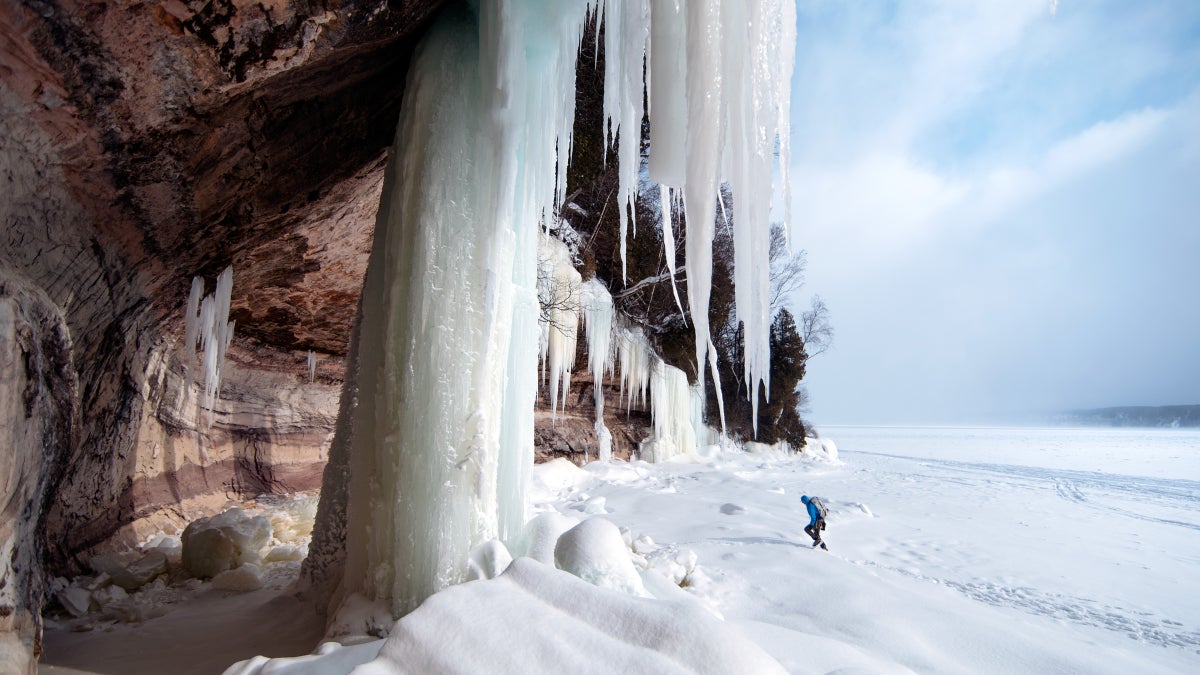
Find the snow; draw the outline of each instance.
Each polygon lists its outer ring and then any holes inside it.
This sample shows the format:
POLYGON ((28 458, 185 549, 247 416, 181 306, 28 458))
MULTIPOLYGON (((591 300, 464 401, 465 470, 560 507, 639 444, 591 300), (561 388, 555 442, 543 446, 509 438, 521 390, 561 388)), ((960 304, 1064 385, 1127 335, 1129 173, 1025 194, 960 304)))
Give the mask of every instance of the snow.
MULTIPOLYGON (((629 650, 628 628, 644 607, 654 619, 640 631, 720 650, 748 638, 792 673, 865 672, 881 673, 1196 672, 1200 666, 1200 608, 1196 604, 1200 544, 1197 540, 1200 470, 1194 460, 1200 432, 1171 430, 875 429, 826 428, 823 440, 836 437, 841 460, 785 454, 765 447, 754 453, 729 452, 689 463, 593 463, 581 469, 562 461, 536 466, 532 476, 531 553, 498 577, 452 587, 403 620, 393 648, 378 639, 353 647, 324 646, 328 661, 314 656, 251 662, 266 673, 341 673, 381 656, 373 672, 424 672, 419 666, 398 667, 396 659, 478 672, 516 672, 617 670, 597 653, 629 650), (598 547, 604 557, 624 553, 654 601, 594 586, 553 568, 553 544, 580 522, 608 522, 598 547), (829 507, 828 552, 811 549, 800 494, 819 494, 829 507), (586 521, 577 504, 603 497, 609 513, 586 521), (673 618, 676 613, 710 616, 709 628, 673 618)), ((297 649, 297 621, 312 611, 296 603, 264 613, 265 602, 293 602, 287 594, 270 601, 265 590, 231 596, 208 594, 139 625, 85 633, 47 629, 47 661, 106 672, 215 672, 250 654, 283 643, 296 655, 309 650, 321 631, 308 629, 311 642, 297 649), (188 635, 210 652, 173 669, 166 651, 194 655, 188 635)), ((359 621, 340 632, 361 640, 392 624, 389 616, 369 616, 376 605, 361 598, 359 621)), ((641 650, 630 671, 650 672, 658 662, 641 650)))
POLYGON ((620 531, 612 522, 600 517, 591 517, 563 533, 558 539, 554 551, 555 566, 593 585, 643 597, 648 595, 630 557, 620 531))

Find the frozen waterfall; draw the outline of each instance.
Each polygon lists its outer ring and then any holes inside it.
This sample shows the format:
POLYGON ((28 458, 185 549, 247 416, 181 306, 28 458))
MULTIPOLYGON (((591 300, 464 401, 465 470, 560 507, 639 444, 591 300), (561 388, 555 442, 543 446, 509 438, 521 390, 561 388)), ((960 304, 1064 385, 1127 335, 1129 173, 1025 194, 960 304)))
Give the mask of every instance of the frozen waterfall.
MULTIPOLYGON (((599 10, 606 22, 606 109, 620 143, 621 197, 627 204, 635 197, 637 149, 645 85, 652 110, 650 177, 682 197, 687 229, 688 298, 697 333, 697 365, 717 369, 706 322, 717 184, 723 176, 748 193, 737 204, 761 200, 762 209, 737 213, 739 247, 765 251, 769 227, 761 217, 770 201, 771 166, 780 120, 786 120, 790 63, 794 33, 794 0, 755 0, 741 3, 695 0, 498 0, 445 11, 415 53, 380 207, 355 340, 349 425, 340 421, 334 452, 348 456, 346 472, 327 472, 327 482, 349 473, 348 483, 335 488, 345 496, 345 555, 340 597, 356 594, 387 603, 394 616, 409 612, 435 591, 465 579, 470 548, 499 536, 519 552, 525 520, 525 488, 532 459, 539 337, 537 284, 538 230, 564 197, 566 158, 574 116, 574 67, 587 12, 599 10)), ((588 364, 594 374, 605 372, 615 355, 626 403, 652 389, 655 400, 695 417, 684 374, 664 366, 635 338, 604 344, 605 308, 593 302, 584 313, 585 330, 599 360, 588 364)), ((747 366, 754 377, 765 372, 762 304, 746 303, 747 366)), ((738 266, 738 288, 765 298, 766 264, 738 266)), ((317 530, 341 531, 337 508, 323 509, 317 530)), ((688 428, 667 425, 657 435, 687 445, 688 428)), ((550 367, 551 382, 564 378, 565 350, 550 367)), ((636 328, 618 326, 632 338, 636 328)))

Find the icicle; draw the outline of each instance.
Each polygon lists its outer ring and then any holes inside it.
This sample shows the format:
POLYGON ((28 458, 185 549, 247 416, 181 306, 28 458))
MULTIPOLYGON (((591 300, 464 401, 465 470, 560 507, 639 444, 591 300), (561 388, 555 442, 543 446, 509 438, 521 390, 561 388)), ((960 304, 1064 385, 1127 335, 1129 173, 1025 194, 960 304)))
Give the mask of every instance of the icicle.
POLYGON ((665 257, 671 280, 671 285, 674 298, 681 315, 685 315, 676 284, 676 266, 675 261, 676 251, 672 221, 672 205, 670 195, 670 188, 665 185, 660 185, 660 209, 662 222, 665 257))
POLYGON ((198 336, 199 322, 198 314, 201 300, 204 294, 204 282, 202 277, 197 276, 192 279, 185 317, 185 339, 187 359, 184 360, 189 367, 194 356, 198 336))
MULTIPOLYGON (((201 277, 193 277, 185 317, 185 366, 189 371, 197 349, 203 350, 200 359, 202 385, 202 397, 201 406, 211 412, 219 395, 221 374, 226 352, 232 341, 235 323, 228 320, 231 302, 232 278, 232 268, 230 265, 219 275, 213 295, 204 296, 204 283, 201 277)), ((207 419, 211 424, 211 416, 207 419)))
POLYGON ((581 310, 583 315, 588 347, 589 370, 593 378, 593 390, 596 416, 595 427, 599 449, 599 460, 606 463, 611 457, 611 433, 604 424, 604 375, 612 370, 614 355, 612 342, 614 310, 612 297, 604 286, 593 277, 583 284, 581 291, 581 310))
POLYGON ((687 125, 688 119, 686 90, 687 54, 687 40, 686 17, 679 0, 651 0, 651 28, 648 87, 650 109, 650 152, 648 163, 650 181, 681 188, 685 183, 687 125))
POLYGON ((549 400, 552 410, 552 416, 556 416, 559 404, 561 381, 561 404, 564 410, 567 403, 572 371, 576 355, 577 333, 580 316, 580 296, 581 276, 572 265, 568 248, 561 242, 542 233, 538 245, 539 254, 538 293, 543 309, 540 323, 543 371, 548 379, 549 400))
POLYGON ((619 214, 622 269, 622 282, 627 283, 626 262, 627 236, 630 209, 635 212, 640 162, 641 122, 644 115, 644 61, 649 36, 650 10, 646 0, 603 0, 605 25, 605 68, 603 110, 603 122, 608 133, 616 133, 615 143, 618 159, 618 192, 617 203, 619 214))
POLYGON ((625 320, 620 320, 617 332, 618 339, 617 362, 621 385, 620 390, 628 414, 634 405, 644 405, 648 391, 653 363, 656 358, 649 345, 640 326, 623 325, 625 320))
POLYGON ((710 337, 708 313, 712 276, 712 244, 714 236, 713 199, 717 184, 717 174, 721 144, 721 102, 724 94, 721 69, 723 36, 719 0, 689 0, 686 5, 687 53, 686 96, 688 104, 687 137, 688 160, 684 187, 686 228, 686 262, 688 269, 687 291, 696 341, 696 366, 698 372, 703 366, 710 337))
POLYGON ((316 366, 317 362, 315 352, 309 349, 307 356, 307 361, 309 377, 309 384, 313 383, 315 379, 316 366))

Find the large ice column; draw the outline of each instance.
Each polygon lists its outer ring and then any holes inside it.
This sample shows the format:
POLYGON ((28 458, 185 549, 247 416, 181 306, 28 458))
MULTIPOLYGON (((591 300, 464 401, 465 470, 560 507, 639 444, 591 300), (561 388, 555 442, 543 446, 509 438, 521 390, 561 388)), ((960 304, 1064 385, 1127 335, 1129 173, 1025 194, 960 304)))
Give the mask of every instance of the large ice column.
POLYGON ((693 425, 693 415, 694 389, 689 384, 685 373, 657 359, 651 370, 651 406, 654 428, 654 437, 645 443, 641 450, 642 458, 650 462, 660 462, 687 455, 694 455, 696 448, 696 431, 693 425))
POLYGON ((367 275, 358 356, 358 392, 353 424, 343 594, 357 593, 388 602, 396 615, 408 612, 436 590, 465 579, 469 549, 500 534, 514 535, 524 524, 524 485, 532 458, 532 406, 536 390, 537 326, 536 284, 537 236, 541 216, 559 191, 556 149, 568 147, 573 108, 573 69, 584 7, 582 3, 488 2, 473 10, 450 10, 438 21, 414 56, 367 275), (565 93, 545 98, 544 89, 565 93))
MULTIPOLYGON (((396 615, 412 609, 434 591, 465 578, 467 555, 472 546, 497 535, 513 537, 524 525, 524 488, 532 458, 532 411, 537 382, 537 228, 564 196, 566 161, 574 112, 573 80, 580 34, 589 7, 603 6, 614 45, 605 49, 617 96, 604 109, 619 120, 622 196, 627 203, 636 188, 644 52, 651 51, 649 99, 666 125, 654 123, 669 160, 656 171, 684 197, 687 235, 688 296, 697 335, 697 366, 716 369, 707 320, 714 204, 726 135, 736 145, 724 122, 731 89, 725 81, 728 50, 755 48, 757 37, 725 41, 725 21, 747 20, 724 14, 718 0, 595 0, 494 0, 446 10, 415 54, 380 209, 358 324, 350 425, 339 424, 338 457, 349 457, 346 518, 344 591, 387 601, 396 615)), ((654 361, 644 337, 628 327, 619 329, 618 354, 626 405, 647 395, 654 361)), ((657 375, 662 405, 687 410, 677 376, 664 369, 657 375)), ((780 0, 754 0, 743 14, 765 17, 780 0)), ((776 100, 755 102, 754 116, 788 97, 785 85, 776 100)), ((661 435, 687 447, 683 427, 663 430, 661 435)), ((690 420, 683 412, 662 415, 664 420, 690 420)), ((793 45, 779 44, 780 56, 793 45)))

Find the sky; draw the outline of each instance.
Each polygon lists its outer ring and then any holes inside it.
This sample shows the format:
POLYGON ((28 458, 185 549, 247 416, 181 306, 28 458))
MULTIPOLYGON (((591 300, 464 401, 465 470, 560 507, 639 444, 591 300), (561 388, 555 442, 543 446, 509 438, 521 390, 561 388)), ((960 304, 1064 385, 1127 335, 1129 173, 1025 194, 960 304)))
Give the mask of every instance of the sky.
POLYGON ((833 348, 809 362, 810 420, 817 425, 1019 423, 1056 410, 1123 405, 1200 404, 1200 3, 1195 0, 1060 0, 1053 15, 1050 0, 798 0, 798 43, 792 99, 793 241, 808 251, 807 283, 796 303, 802 309, 816 293, 829 305, 836 334, 833 348))

